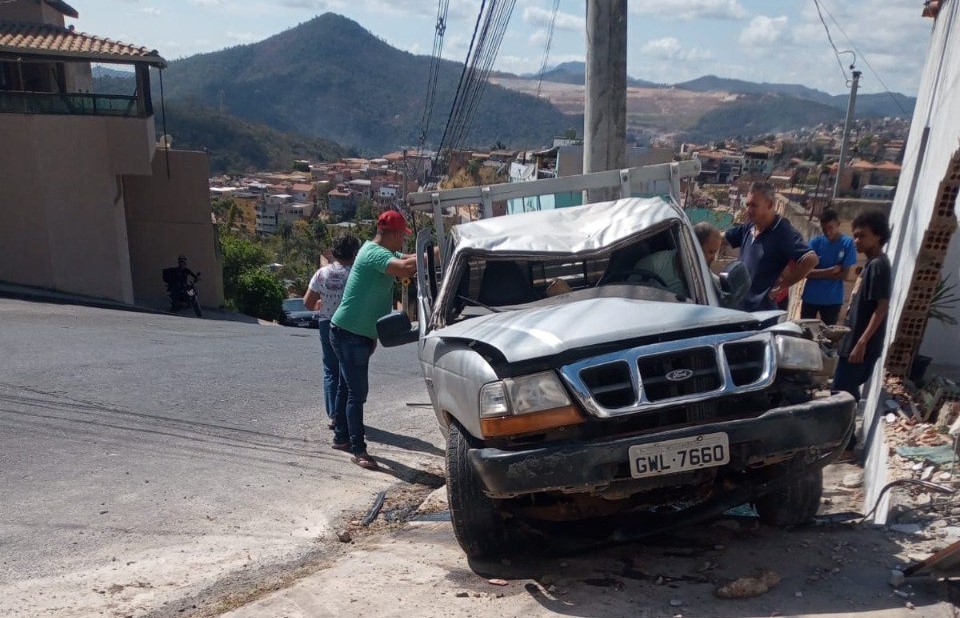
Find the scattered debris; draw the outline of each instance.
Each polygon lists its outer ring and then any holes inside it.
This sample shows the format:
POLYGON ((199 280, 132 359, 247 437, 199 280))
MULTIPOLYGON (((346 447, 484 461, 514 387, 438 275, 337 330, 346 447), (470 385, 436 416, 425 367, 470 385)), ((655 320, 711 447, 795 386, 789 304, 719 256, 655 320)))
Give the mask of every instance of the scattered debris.
POLYGON ((862 486, 864 481, 864 473, 862 471, 853 473, 845 475, 841 481, 841 486, 848 488, 857 488, 862 486))
POLYGON ((804 596, 802 591, 798 591, 793 595, 797 598, 801 598, 804 596))
POLYGON ((492 585, 501 586, 506 586, 510 583, 507 580, 498 578, 491 578, 493 579, 488 579, 488 583, 492 585))
POLYGON ((455 597, 460 598, 465 598, 469 597, 469 593, 465 591, 460 591, 455 594, 455 597))
POLYGON ((889 579, 889 583, 892 587, 897 588, 902 585, 905 581, 905 576, 903 572, 897 569, 893 569, 889 579))
POLYGON ((919 524, 913 523, 907 524, 894 524, 889 527, 891 530, 905 534, 916 534, 920 532, 922 528, 919 524))
POLYGON ((681 600, 677 599, 672 599, 669 604, 673 607, 679 607, 683 604, 681 600))
POLYGON ((912 576, 930 573, 935 571, 939 574, 951 574, 955 575, 960 574, 960 541, 958 541, 931 555, 925 559, 909 567, 903 571, 905 576, 912 576))
POLYGON ((899 597, 905 599, 909 599, 910 595, 910 594, 902 590, 896 589, 895 591, 894 589, 894 594, 899 597))
POLYGON ((361 525, 368 526, 376 519, 384 504, 386 493, 386 491, 380 491, 376 496, 373 504, 368 512, 361 522, 361 525))
POLYGON ((749 576, 740 578, 715 590, 715 596, 724 599, 743 599, 755 597, 764 594, 780 583, 781 579, 777 573, 765 569, 756 576, 749 576))
POLYGON ((337 533, 337 537, 340 542, 345 543, 350 543, 352 540, 352 536, 348 530, 342 530, 337 533))

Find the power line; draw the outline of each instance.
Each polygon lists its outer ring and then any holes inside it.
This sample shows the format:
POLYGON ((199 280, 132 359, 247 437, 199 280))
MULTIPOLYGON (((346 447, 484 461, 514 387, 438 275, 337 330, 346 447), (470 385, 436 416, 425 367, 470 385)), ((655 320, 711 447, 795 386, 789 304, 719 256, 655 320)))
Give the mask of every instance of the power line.
MULTIPOLYGON (((877 71, 873 68, 868 59, 856 46, 852 39, 828 9, 824 5, 823 9, 841 32, 856 53, 865 63, 873 75, 878 81, 884 89, 886 93, 905 116, 912 116, 902 105, 890 90, 877 71)), ((818 0, 813 1, 818 2, 818 0)))
POLYGON ((447 135, 452 123, 460 94, 463 87, 468 69, 469 60, 472 54, 476 38, 484 12, 486 0, 482 0, 481 6, 478 14, 474 29, 468 49, 467 54, 451 107, 448 117, 437 152, 438 158, 446 141, 447 135))
POLYGON ((536 98, 540 98, 542 83, 550 53, 554 34, 556 21, 559 8, 560 0, 554 0, 550 24, 540 69, 538 77, 538 81, 536 93, 536 98))
MULTIPOLYGON (((833 40, 828 26, 821 11, 819 0, 813 0, 816 7, 819 18, 825 30, 829 42, 833 50, 845 82, 849 83, 849 79, 847 75, 846 70, 840 57, 841 52, 838 49, 833 40)), ((842 52, 846 54, 850 52, 842 52)))

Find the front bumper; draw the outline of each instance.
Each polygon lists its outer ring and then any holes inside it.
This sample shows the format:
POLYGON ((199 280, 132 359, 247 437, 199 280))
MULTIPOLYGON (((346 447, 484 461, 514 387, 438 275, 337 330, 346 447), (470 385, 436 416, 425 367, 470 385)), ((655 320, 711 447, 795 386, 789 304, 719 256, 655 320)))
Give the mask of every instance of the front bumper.
POLYGON ((846 447, 853 430, 856 403, 848 393, 841 393, 806 403, 772 409, 758 417, 681 428, 639 436, 562 444, 518 451, 484 448, 470 449, 468 459, 485 485, 487 495, 493 498, 507 498, 548 491, 580 492, 602 488, 621 481, 630 481, 628 449, 633 446, 724 431, 729 437, 730 462, 719 468, 742 472, 763 465, 763 461, 805 452, 811 454, 811 465, 823 465, 846 447))

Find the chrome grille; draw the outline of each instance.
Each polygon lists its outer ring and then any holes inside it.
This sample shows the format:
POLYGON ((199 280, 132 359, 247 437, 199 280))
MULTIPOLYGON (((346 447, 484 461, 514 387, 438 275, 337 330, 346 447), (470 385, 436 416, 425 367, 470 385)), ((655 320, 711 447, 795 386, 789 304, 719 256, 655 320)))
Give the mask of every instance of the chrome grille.
POLYGON ((711 412, 704 402, 717 397, 752 392, 766 388, 774 381, 776 370, 773 337, 768 333, 753 334, 731 333, 649 345, 586 359, 563 367, 561 375, 589 412, 600 417, 609 417, 641 411, 681 405, 695 411, 694 416, 709 417, 711 412))
POLYGON ((637 397, 634 382, 628 364, 623 361, 620 361, 587 368, 579 374, 597 402, 605 408, 616 409, 635 404, 637 397))
POLYGON ((648 401, 653 402, 716 390, 723 384, 715 350, 711 348, 700 348, 638 358, 638 367, 642 389, 648 401), (680 375, 683 379, 670 379, 674 375, 680 375))
POLYGON ((744 386, 759 380, 764 370, 764 344, 760 342, 748 342, 744 343, 728 343, 723 348, 733 383, 737 386, 744 386))

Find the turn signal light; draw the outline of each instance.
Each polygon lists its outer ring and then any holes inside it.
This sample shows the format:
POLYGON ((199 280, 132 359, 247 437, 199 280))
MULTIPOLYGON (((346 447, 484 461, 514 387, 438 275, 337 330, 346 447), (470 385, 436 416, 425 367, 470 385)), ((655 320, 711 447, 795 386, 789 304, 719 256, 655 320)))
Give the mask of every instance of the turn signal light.
POLYGON ((484 437, 503 437, 531 433, 584 422, 584 418, 577 408, 572 405, 543 411, 517 415, 512 415, 489 418, 481 418, 481 430, 484 437))

